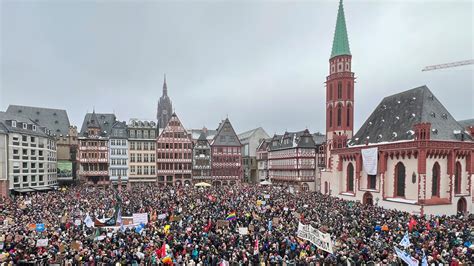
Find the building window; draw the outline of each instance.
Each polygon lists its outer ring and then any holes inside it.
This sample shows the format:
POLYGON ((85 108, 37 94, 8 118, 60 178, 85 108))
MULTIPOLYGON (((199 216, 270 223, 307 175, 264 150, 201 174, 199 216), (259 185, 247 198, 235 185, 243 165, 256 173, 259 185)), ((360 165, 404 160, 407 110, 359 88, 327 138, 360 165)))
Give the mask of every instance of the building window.
POLYGON ((347 85, 347 98, 350 99, 351 99, 351 82, 348 82, 347 85))
POLYGON ((404 164, 401 162, 399 162, 395 167, 395 196, 398 197, 405 197, 405 176, 406 178, 405 168, 404 164))
POLYGON ((337 108, 337 126, 341 126, 342 122, 342 106, 340 103, 337 108))
POLYGON ((351 121, 350 116, 350 109, 351 109, 349 105, 347 108, 346 114, 347 112, 346 125, 348 127, 350 127, 350 119, 351 121))
POLYGON ((347 169, 347 191, 352 192, 354 191, 354 168, 352 163, 349 163, 347 169))
POLYGON ((332 100, 333 96, 333 87, 331 83, 329 86, 329 100, 332 100))
POLYGON ((342 83, 340 80, 338 83, 338 94, 337 92, 338 99, 342 99, 342 83))
POLYGON ((368 179, 368 188, 371 189, 376 189, 376 175, 367 175, 368 179))
POLYGON ((333 115, 332 108, 330 108, 329 113, 329 118, 328 116, 329 123, 329 127, 332 127, 333 126, 332 121, 333 115))
POLYGON ((440 197, 440 167, 438 163, 437 162, 433 165, 432 172, 432 196, 436 197, 440 197))
POLYGON ((455 180, 454 184, 455 190, 455 194, 460 194, 461 192, 462 174, 462 170, 461 163, 458 161, 455 166, 455 180))

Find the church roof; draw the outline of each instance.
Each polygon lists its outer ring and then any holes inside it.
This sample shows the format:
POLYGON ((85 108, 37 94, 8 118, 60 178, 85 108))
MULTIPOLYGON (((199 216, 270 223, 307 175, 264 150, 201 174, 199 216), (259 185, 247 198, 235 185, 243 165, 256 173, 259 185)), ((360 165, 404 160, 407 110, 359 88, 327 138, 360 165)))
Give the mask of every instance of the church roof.
POLYGON ((228 146, 239 146, 240 148, 241 144, 240 141, 231 124, 228 118, 227 118, 220 123, 211 145, 228 146))
POLYGON ((27 106, 15 105, 10 105, 5 112, 12 115, 19 115, 30 119, 41 126, 45 127, 50 130, 52 134, 59 136, 60 135, 66 136, 69 131, 70 124, 66 110, 58 109, 47 108, 27 106))
POLYGON ((405 140, 412 140, 415 138, 414 131, 414 125, 420 123, 431 123, 431 131, 430 138, 434 140, 461 140, 461 134, 464 134, 465 139, 472 139, 464 131, 463 127, 456 121, 441 103, 426 86, 422 86, 386 97, 381 102, 354 136, 349 142, 349 145, 358 145, 367 143, 372 143, 389 142, 405 140))
POLYGON ((330 58, 341 55, 351 55, 350 50, 348 37, 345 19, 344 13, 343 2, 344 1, 340 0, 335 30, 333 42, 331 55, 330 58))

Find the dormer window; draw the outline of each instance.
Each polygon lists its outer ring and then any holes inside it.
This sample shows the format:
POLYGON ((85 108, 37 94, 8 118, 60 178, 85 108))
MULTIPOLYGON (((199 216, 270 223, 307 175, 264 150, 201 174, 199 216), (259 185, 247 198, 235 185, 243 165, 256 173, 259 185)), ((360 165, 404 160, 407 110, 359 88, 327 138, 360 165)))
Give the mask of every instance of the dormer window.
POLYGON ((33 125, 32 127, 33 131, 36 131, 37 130, 36 125, 33 125))
POLYGON ((23 123, 23 129, 27 129, 27 123, 23 123))
POLYGON ((17 126, 17 122, 13 120, 11 123, 12 127, 16 127, 17 126))

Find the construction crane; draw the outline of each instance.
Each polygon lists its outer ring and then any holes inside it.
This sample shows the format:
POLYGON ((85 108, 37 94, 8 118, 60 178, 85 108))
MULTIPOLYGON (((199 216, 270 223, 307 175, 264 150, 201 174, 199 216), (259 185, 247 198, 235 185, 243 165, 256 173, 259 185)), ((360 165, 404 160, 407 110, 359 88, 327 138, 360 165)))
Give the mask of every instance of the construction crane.
POLYGON ((428 71, 440 69, 456 67, 466 65, 474 64, 474 60, 471 59, 471 60, 460 61, 451 63, 441 64, 429 66, 426 66, 426 67, 421 70, 423 71, 428 71))

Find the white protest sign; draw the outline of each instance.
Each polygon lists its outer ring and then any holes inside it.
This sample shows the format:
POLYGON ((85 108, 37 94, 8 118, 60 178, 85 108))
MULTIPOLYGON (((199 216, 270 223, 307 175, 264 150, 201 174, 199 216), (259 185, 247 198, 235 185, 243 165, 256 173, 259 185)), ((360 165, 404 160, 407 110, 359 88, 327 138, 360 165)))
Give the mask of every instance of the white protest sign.
POLYGON ((146 213, 133 213, 132 215, 134 224, 138 224, 142 223, 147 224, 148 222, 148 214, 146 213))
POLYGON ((168 214, 164 213, 157 216, 159 217, 156 217, 160 220, 166 219, 167 215, 168 214))
POLYGON ((305 225, 300 222, 298 226, 297 236, 302 239, 307 240, 309 241, 320 249, 330 253, 332 254, 333 252, 333 248, 330 234, 320 232, 319 230, 314 228, 310 225, 305 225))
POLYGON ((47 238, 45 239, 38 239, 37 242, 36 246, 39 247, 44 247, 48 246, 48 240, 47 238))
POLYGON ((246 227, 239 227, 238 230, 240 235, 248 235, 248 228, 246 227))
POLYGON ((82 222, 80 219, 75 219, 74 223, 76 226, 80 226, 82 222))

